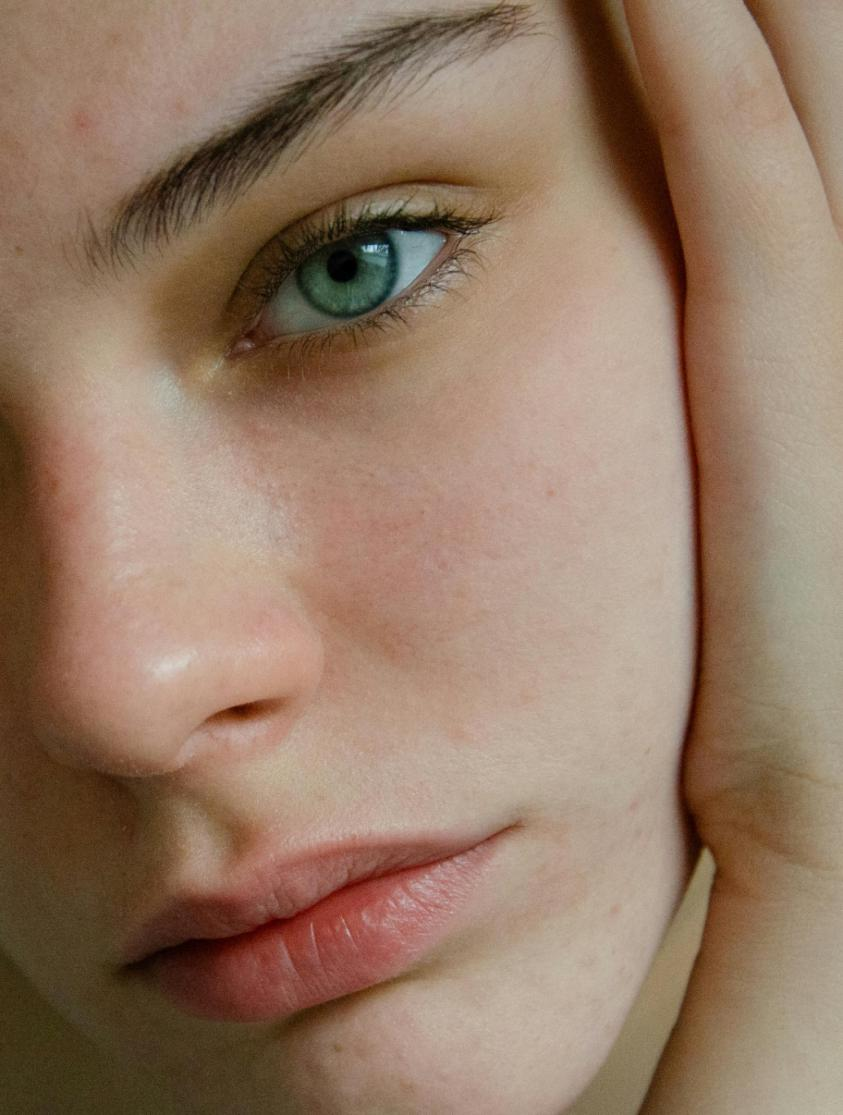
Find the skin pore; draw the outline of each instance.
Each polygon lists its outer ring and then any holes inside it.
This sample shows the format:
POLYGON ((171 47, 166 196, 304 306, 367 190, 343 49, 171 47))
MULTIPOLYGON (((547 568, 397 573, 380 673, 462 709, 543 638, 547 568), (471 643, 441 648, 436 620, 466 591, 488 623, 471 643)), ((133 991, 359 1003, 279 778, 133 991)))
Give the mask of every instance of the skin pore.
MULTIPOLYGON (((616 1043, 697 860, 679 793, 680 756, 697 663, 692 469, 681 380, 682 261, 654 137, 646 124, 618 3, 525 5, 532 29, 482 52, 457 49, 315 138, 232 202, 119 272, 94 268, 79 245, 150 172, 196 145, 302 62, 340 39, 430 7, 399 0, 210 3, 2 4, 4 36, 0 46, 0 469, 3 475, 0 706, 0 944, 20 1022, 2 1080, 22 1073, 45 1009, 78 1037, 63 1078, 83 1097, 90 1049, 115 1072, 126 1114, 145 1109, 134 1082, 181 1110, 207 1113, 557 1115, 580 1098, 616 1043), (463 926, 404 977, 275 1023, 235 1025, 191 1019, 117 969, 128 925, 169 887, 211 888, 267 832, 282 846, 300 833, 421 831, 517 825, 463 926), (309 352, 272 345, 234 359, 230 346, 251 327, 258 307, 231 296, 269 240, 313 215, 406 199, 499 217, 471 240, 477 259, 457 281, 384 331, 309 352)), ((482 4, 441 0, 439 12, 467 16, 482 4)))

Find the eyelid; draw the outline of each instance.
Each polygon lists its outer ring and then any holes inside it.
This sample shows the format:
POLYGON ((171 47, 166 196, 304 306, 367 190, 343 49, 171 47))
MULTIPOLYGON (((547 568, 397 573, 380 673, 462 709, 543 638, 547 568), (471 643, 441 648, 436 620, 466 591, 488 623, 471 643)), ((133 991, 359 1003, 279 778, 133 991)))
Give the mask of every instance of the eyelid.
POLYGON ((257 299, 266 298, 273 290, 272 284, 279 283, 291 275, 304 260, 324 246, 350 237, 397 227, 429 229, 443 227, 452 232, 468 234, 498 218, 500 213, 484 211, 478 216, 466 214, 464 206, 444 204, 434 197, 420 212, 411 208, 415 198, 399 197, 386 207, 379 207, 376 199, 370 200, 358 211, 353 210, 347 201, 328 211, 296 223, 273 236, 259 253, 235 288, 235 295, 242 292, 257 299), (249 277, 253 267, 257 272, 256 277, 249 277))

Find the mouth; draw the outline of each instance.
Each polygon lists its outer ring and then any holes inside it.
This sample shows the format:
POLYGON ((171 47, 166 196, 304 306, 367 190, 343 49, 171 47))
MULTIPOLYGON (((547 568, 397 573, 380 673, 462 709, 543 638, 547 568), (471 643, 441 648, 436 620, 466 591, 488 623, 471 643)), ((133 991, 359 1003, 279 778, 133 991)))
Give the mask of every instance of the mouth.
POLYGON ((121 968, 134 970, 159 953, 193 941, 218 940, 240 936, 273 922, 292 919, 337 891, 357 883, 374 880, 405 869, 431 864, 472 849, 494 835, 487 832, 431 835, 397 840, 357 838, 325 845, 298 855, 271 853, 244 863, 237 869, 226 873, 227 888, 204 893, 184 892, 173 895, 131 935, 121 953, 121 968))
POLYGON ((461 925, 488 893, 481 884, 488 878, 506 830, 500 830, 461 850, 406 845, 336 850, 296 865, 311 874, 290 874, 290 864, 284 865, 283 882, 252 911, 218 899, 212 925, 210 899, 202 899, 206 906, 170 910, 166 917, 184 916, 192 922, 159 921, 149 928, 137 956, 126 969, 158 991, 183 1013, 203 1019, 239 1022, 279 1021, 303 1010, 397 978, 461 925))

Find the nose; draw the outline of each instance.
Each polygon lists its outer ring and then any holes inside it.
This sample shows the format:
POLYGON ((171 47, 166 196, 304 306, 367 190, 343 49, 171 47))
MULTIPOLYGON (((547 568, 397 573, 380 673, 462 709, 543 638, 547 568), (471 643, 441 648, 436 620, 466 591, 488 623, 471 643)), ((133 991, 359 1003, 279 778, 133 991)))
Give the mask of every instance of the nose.
POLYGON ((216 761, 240 762, 280 746, 317 688, 322 670, 322 642, 291 587, 290 559, 253 488, 239 482, 229 453, 217 453, 210 439, 189 439, 176 412, 145 414, 142 407, 86 405, 79 401, 39 417, 38 429, 18 441, 20 512, 13 525, 4 515, 0 559, 8 573, 2 610, 15 618, 0 638, 17 724, 24 736, 60 764, 131 778, 174 772, 216 761))

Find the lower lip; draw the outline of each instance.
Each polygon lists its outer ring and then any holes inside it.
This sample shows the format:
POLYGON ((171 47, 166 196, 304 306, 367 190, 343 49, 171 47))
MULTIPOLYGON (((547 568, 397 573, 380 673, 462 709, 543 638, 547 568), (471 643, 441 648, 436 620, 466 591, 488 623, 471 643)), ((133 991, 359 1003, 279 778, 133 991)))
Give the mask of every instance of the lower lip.
POLYGON ((211 1020, 253 1022, 276 1020, 397 977, 455 929, 454 923, 474 893, 498 847, 493 836, 473 848, 452 857, 346 887, 290 919, 275 921, 243 935, 216 940, 195 940, 152 956, 142 969, 167 999, 188 1015, 211 1020))

